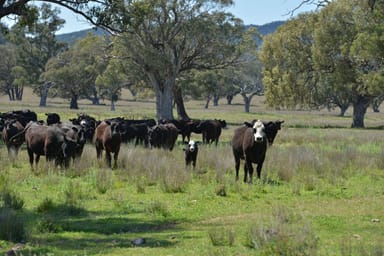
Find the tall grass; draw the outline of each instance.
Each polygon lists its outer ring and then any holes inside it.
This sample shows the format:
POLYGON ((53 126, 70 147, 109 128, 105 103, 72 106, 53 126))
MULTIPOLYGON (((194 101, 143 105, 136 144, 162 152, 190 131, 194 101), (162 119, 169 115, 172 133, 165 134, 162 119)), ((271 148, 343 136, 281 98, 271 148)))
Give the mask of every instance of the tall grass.
MULTIPOLYGON (((300 112, 294 121, 290 113, 259 112, 257 116, 263 119, 287 119, 278 135, 273 146, 268 148, 267 155, 262 171, 262 178, 251 185, 235 180, 234 162, 229 142, 237 123, 256 118, 253 114, 234 116, 221 109, 218 113, 219 117, 230 121, 230 127, 223 131, 219 146, 201 145, 195 169, 185 167, 183 148, 178 144, 172 152, 127 144, 122 145, 117 168, 112 170, 105 165, 105 161, 97 161, 94 145, 87 144, 81 159, 65 169, 47 167, 43 156, 38 169, 33 174, 29 167, 25 147, 20 151, 15 164, 2 157, 0 161, 7 171, 0 172, 0 190, 16 195, 7 202, 25 202, 19 210, 6 208, 0 215, 1 220, 5 223, 17 223, 11 228, 19 231, 17 235, 0 237, 0 253, 14 241, 26 240, 32 250, 22 254, 93 255, 159 255, 204 254, 210 246, 226 255, 345 255, 362 251, 367 255, 382 252, 382 224, 369 222, 373 218, 380 218, 384 208, 380 203, 384 194, 383 153, 384 138, 381 130, 371 130, 292 128, 311 124, 311 119, 300 112), (130 241, 137 237, 146 237, 148 244, 133 249, 130 241), (347 243, 345 238, 357 233, 368 243, 359 246, 354 239, 347 243)), ((333 116, 328 119, 316 120, 317 128, 326 123, 337 124, 337 118, 333 116)), ((214 113, 215 109, 209 109, 207 113, 202 113, 195 104, 191 112, 203 117, 214 113)), ((8 234, 9 226, 0 225, 0 234, 8 234)), ((6 150, 3 146, 0 150, 0 156, 6 156, 6 150)), ((340 126, 347 127, 348 121, 343 119, 340 126)), ((194 139, 201 140, 201 135, 193 134, 194 139)), ((107 113, 112 116, 125 113, 107 113)), ((243 175, 243 163, 239 175, 243 175)), ((1 207, 5 204, 2 198, 1 207)))

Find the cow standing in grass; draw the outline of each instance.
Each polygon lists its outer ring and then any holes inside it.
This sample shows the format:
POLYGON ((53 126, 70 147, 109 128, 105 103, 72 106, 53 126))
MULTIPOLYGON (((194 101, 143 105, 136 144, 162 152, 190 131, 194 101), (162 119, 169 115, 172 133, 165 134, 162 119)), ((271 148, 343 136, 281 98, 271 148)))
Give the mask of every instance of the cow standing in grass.
POLYGON ((185 148, 183 149, 185 153, 185 160, 186 166, 190 166, 192 163, 193 168, 197 167, 196 166, 196 163, 198 151, 198 142, 191 140, 187 143, 187 144, 185 148))
POLYGON ((105 150, 106 157, 106 161, 109 167, 113 166, 112 165, 111 160, 111 154, 114 153, 114 161, 113 168, 117 168, 117 162, 121 144, 121 122, 116 120, 104 120, 96 127, 95 132, 95 137, 94 142, 96 147, 97 157, 99 160, 102 155, 102 151, 105 150))
POLYGON ((244 169, 244 182, 252 183, 253 171, 253 163, 257 164, 257 175, 259 179, 260 177, 263 164, 265 159, 267 148, 268 141, 267 138, 264 124, 258 119, 251 127, 249 123, 247 123, 243 126, 238 128, 234 131, 234 135, 231 142, 233 153, 235 159, 236 179, 237 181, 239 177, 240 158, 245 160, 244 169), (249 174, 249 180, 247 177, 249 174))

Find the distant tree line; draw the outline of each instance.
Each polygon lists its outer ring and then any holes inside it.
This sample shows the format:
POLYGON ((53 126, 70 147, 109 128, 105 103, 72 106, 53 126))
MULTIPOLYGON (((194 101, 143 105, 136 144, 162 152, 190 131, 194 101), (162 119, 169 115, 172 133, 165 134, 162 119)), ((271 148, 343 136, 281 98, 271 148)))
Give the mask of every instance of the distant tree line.
POLYGON ((304 0, 297 8, 304 4, 316 4, 320 8, 315 12, 303 14, 284 23, 276 32, 265 37, 261 48, 256 43, 261 34, 253 27, 245 29, 242 21, 224 10, 234 2, 230 0, 184 0, 178 1, 160 0, 98 2, 96 6, 93 1, 70 2, 66 1, 54 1, 83 16, 92 24, 104 29, 111 34, 107 37, 89 35, 70 46, 57 40, 55 33, 66 22, 58 17, 59 10, 50 6, 47 1, 39 7, 30 5, 29 1, 4 1, 0 7, 0 18, 14 13, 18 18, 18 22, 10 28, 0 26, 4 36, 0 37, 2 57, 0 61, 0 90, 9 96, 9 100, 22 100, 24 86, 31 85, 35 93, 41 97, 40 106, 46 106, 46 98, 57 96, 70 99, 70 108, 78 108, 77 100, 87 98, 97 105, 100 99, 110 99, 112 111, 123 87, 129 88, 136 93, 151 91, 156 100, 156 118, 173 119, 173 107, 177 110, 178 119, 189 119, 184 103, 185 96, 206 99, 206 108, 211 102, 218 105, 218 99, 225 96, 229 103, 234 95, 240 94, 244 101, 245 111, 249 111, 252 96, 265 94, 267 104, 273 108, 303 109, 339 108, 342 116, 350 105, 353 109, 352 127, 364 127, 364 117, 369 105, 378 108, 384 98, 383 77, 383 60, 384 2, 380 1, 339 0, 333 1, 304 0))

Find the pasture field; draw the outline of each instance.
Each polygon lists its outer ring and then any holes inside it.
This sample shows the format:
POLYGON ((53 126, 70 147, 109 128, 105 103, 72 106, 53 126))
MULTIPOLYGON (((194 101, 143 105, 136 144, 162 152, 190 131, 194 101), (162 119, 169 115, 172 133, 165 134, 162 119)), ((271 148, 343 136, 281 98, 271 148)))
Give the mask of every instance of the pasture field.
MULTIPOLYGON (((97 161, 95 147, 90 144, 86 145, 82 158, 67 169, 54 168, 41 159, 38 169, 32 172, 29 166, 25 145, 20 151, 16 161, 9 161, 5 145, 0 145, 0 249, 1 256, 15 246, 17 255, 263 255, 384 255, 384 138, 383 134, 384 114, 368 112, 366 118, 367 129, 350 129, 351 119, 350 112, 344 117, 338 117, 335 111, 274 111, 266 109, 260 100, 255 101, 251 108, 251 113, 244 113, 240 98, 229 106, 221 101, 219 106, 204 109, 204 101, 187 101, 186 107, 190 117, 204 119, 212 118, 225 119, 229 125, 223 131, 218 147, 201 144, 196 169, 185 168, 181 142, 172 152, 156 149, 148 149, 130 144, 122 146, 117 169, 112 170, 106 167, 104 161, 97 161), (234 163, 230 145, 233 130, 245 122, 256 118, 263 120, 286 120, 276 138, 273 146, 268 149, 261 180, 254 179, 253 185, 245 184, 241 181, 235 182, 234 163)), ((22 102, 10 103, 1 99, 0 112, 26 108, 36 111, 40 119, 45 119, 45 112, 58 112, 64 120, 75 117, 77 113, 85 112, 99 119, 116 116, 124 116, 128 118, 154 118, 154 101, 134 101, 127 97, 117 103, 116 112, 110 112, 108 104, 96 107, 81 101, 80 110, 69 110, 67 101, 54 99, 48 102, 48 108, 37 108, 37 99, 29 97, 22 102)), ((201 140, 200 135, 193 134, 192 139, 201 140)), ((244 176, 241 165, 240 180, 244 176)))

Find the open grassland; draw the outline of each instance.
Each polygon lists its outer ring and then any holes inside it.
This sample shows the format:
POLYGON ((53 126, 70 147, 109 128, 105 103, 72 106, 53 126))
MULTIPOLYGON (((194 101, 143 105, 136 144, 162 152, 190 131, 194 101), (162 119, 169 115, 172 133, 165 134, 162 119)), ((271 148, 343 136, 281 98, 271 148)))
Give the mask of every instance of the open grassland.
MULTIPOLYGON (((35 173, 30 170, 26 150, 22 148, 15 163, 9 160, 4 145, 0 145, 0 191, 2 195, 0 215, 0 254, 7 252, 20 241, 18 253, 24 255, 279 255, 384 255, 384 131, 379 128, 384 124, 383 113, 367 113, 366 122, 367 129, 350 129, 351 116, 339 117, 334 112, 316 111, 310 112, 274 111, 265 109, 261 101, 255 103, 251 108, 251 113, 244 113, 239 98, 232 106, 222 105, 204 110, 204 102, 189 101, 185 104, 191 117, 204 119, 213 118, 225 119, 230 124, 223 132, 219 146, 201 145, 196 169, 185 169, 181 144, 171 152, 123 144, 119 160, 119 169, 109 170, 103 161, 97 161, 94 145, 86 144, 82 158, 68 169, 56 169, 48 165, 43 156, 35 173), (268 149, 267 156, 262 172, 262 179, 250 185, 235 181, 234 162, 229 142, 235 128, 245 122, 256 118, 267 120, 286 120, 273 145, 268 149)), ((40 119, 45 119, 44 112, 58 112, 64 121, 80 112, 85 112, 99 119, 115 116, 124 116, 128 118, 154 117, 154 103, 133 101, 128 98, 118 102, 116 112, 110 112, 108 105, 95 107, 82 102, 78 111, 68 110, 68 102, 54 99, 47 108, 37 108, 36 100, 31 97, 22 103, 0 104, 0 111, 29 108, 37 112, 40 119)), ((202 140, 196 133, 192 138, 202 140)))

